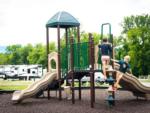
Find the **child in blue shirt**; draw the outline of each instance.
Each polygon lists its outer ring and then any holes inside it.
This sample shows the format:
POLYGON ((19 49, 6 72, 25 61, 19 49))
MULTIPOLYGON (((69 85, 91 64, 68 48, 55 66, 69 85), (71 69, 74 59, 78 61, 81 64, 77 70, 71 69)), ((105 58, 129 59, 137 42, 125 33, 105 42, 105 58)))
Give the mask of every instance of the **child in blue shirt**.
POLYGON ((119 60, 121 61, 110 59, 115 62, 115 66, 118 66, 119 67, 119 71, 117 71, 116 76, 116 84, 115 82, 114 87, 116 87, 117 88, 121 78, 122 78, 123 74, 127 72, 130 73, 131 73, 130 64, 129 65, 130 57, 131 56, 126 55, 128 56, 125 56, 123 60, 119 60))
POLYGON ((110 57, 112 50, 111 44, 109 43, 108 42, 107 38, 103 38, 103 41, 101 45, 98 45, 99 48, 101 52, 101 59, 102 63, 103 73, 106 79, 106 68, 108 65, 110 61, 110 57))

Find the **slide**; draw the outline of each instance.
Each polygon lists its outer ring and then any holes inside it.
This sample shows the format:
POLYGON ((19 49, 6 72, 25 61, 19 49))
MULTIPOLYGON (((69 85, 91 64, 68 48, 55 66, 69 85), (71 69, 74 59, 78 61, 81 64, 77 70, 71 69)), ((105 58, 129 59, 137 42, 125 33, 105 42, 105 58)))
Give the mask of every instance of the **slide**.
POLYGON ((127 74, 124 74, 120 81, 120 85, 121 85, 123 89, 128 90, 132 92, 134 96, 139 97, 143 97, 148 100, 149 98, 150 100, 150 87, 143 85, 135 76, 127 74))
POLYGON ((21 91, 16 91, 13 93, 12 100, 15 104, 16 103, 20 102, 24 99, 29 98, 34 96, 39 92, 42 90, 46 89, 48 85, 52 83, 56 78, 57 77, 57 73, 56 71, 54 72, 49 72, 44 75, 40 80, 35 82, 32 84, 27 88, 21 91))

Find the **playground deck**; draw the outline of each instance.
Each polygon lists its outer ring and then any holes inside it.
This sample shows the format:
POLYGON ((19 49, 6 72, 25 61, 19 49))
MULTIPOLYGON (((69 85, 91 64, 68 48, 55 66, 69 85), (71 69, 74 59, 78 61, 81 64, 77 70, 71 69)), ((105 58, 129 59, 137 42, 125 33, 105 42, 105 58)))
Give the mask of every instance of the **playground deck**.
POLYGON ((12 94, 1 94, 0 97, 0 113, 148 113, 150 110, 150 106, 149 108, 150 101, 146 101, 142 99, 140 100, 136 100, 136 99, 130 92, 126 91, 117 91, 116 96, 116 106, 112 108, 110 108, 107 106, 107 102, 105 100, 107 97, 107 92, 103 89, 96 89, 96 100, 95 107, 93 108, 90 107, 90 90, 83 90, 82 93, 82 99, 81 101, 77 100, 78 96, 78 92, 76 91, 75 90, 76 96, 76 100, 74 105, 72 105, 71 100, 66 100, 65 98, 64 100, 65 96, 63 91, 63 100, 61 101, 55 98, 56 91, 52 91, 51 94, 52 98, 49 100, 46 99, 48 98, 30 99, 24 100, 21 104, 13 105, 11 100, 12 94))

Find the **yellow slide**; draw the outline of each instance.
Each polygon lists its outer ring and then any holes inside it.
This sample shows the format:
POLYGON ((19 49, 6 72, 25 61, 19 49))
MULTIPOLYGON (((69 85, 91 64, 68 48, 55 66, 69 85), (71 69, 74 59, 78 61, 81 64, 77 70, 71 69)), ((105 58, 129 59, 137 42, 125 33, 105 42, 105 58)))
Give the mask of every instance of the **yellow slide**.
POLYGON ((123 89, 128 90, 132 92, 134 96, 140 97, 144 97, 146 99, 150 99, 150 87, 143 85, 135 76, 127 74, 124 74, 120 81, 120 85, 121 85, 123 89))
POLYGON ((43 76, 40 80, 35 82, 32 84, 27 88, 21 91, 16 91, 14 92, 12 97, 12 101, 16 103, 20 102, 24 99, 32 97, 38 93, 38 92, 47 88, 47 86, 53 82, 53 80, 55 80, 57 76, 57 72, 56 71, 54 72, 49 72, 43 76))

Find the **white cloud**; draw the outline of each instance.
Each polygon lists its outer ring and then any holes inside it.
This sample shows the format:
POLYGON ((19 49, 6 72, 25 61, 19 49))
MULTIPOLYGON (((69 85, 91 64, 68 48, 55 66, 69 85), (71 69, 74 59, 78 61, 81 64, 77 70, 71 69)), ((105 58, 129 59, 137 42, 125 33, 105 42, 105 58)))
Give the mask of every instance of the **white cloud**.
MULTIPOLYGON (((45 25, 46 23, 50 18, 52 16, 57 12, 63 10, 68 12, 78 19, 80 19, 79 20, 81 24, 81 30, 83 30, 89 32, 96 32, 100 33, 100 27, 102 23, 107 22, 111 23, 112 25, 112 31, 114 35, 118 35, 120 33, 121 29, 119 25, 123 19, 124 16, 129 16, 132 14, 138 14, 149 13, 150 9, 149 5, 150 1, 148 0, 112 0, 77 0, 0 0, 0 36, 1 42, 0 40, 0 45, 6 45, 20 43, 20 44, 35 43, 44 43, 47 41, 45 40, 46 34, 45 25)), ((50 40, 57 40, 56 33, 56 31, 54 34, 54 30, 50 30, 50 40)))

